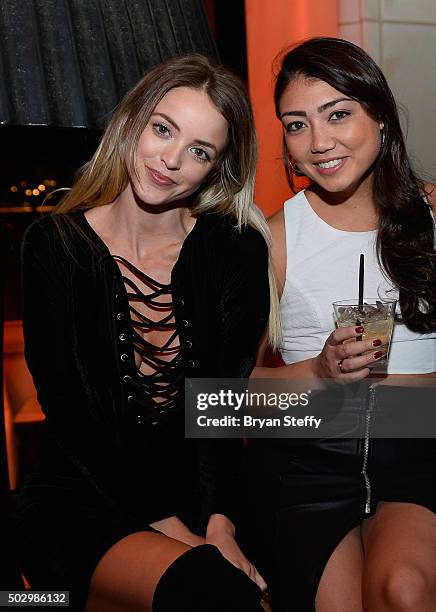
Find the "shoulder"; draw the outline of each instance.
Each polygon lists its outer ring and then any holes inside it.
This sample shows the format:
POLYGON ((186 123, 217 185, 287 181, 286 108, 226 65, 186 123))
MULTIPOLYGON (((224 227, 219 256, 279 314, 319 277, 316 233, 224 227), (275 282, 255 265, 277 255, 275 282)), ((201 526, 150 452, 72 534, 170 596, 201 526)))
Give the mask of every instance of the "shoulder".
POLYGON ((276 213, 268 219, 268 222, 272 238, 272 248, 271 246, 272 259, 276 275, 278 291, 280 296, 282 295, 286 274, 286 241, 285 218, 284 207, 276 213))
POLYGON ((35 220, 26 230, 23 236, 22 244, 24 249, 31 248, 34 250, 48 249, 50 245, 56 243, 58 235, 57 225, 52 215, 47 215, 35 220))
POLYGON ((425 195, 425 196, 427 200, 432 207, 433 211, 433 213, 436 217, 436 185, 431 183, 427 183, 424 185, 425 195))
POLYGON ((236 219, 230 215, 224 215, 216 213, 210 213, 204 215, 202 220, 203 232, 205 239, 205 244, 217 251, 222 252, 226 257, 230 255, 233 256, 237 254, 249 256, 256 256, 257 254, 267 256, 268 248, 265 239, 260 232, 252 226, 246 225, 239 228, 236 219))
POLYGON ((28 227, 23 236, 22 245, 23 254, 30 252, 54 258, 60 258, 65 257, 74 259, 76 253, 82 253, 85 251, 84 246, 87 241, 82 220, 83 215, 77 211, 72 213, 46 215, 36 220, 28 227))
POLYGON ((307 208, 307 197, 305 194, 305 190, 301 190, 285 201, 281 209, 280 209, 269 218, 268 221, 273 239, 284 241, 286 230, 286 225, 292 225, 294 228, 300 221, 301 217, 307 208))
POLYGON ((285 237, 285 221, 284 208, 282 208, 275 213, 268 219, 268 223, 271 233, 273 241, 279 240, 284 241, 285 237))
POLYGON ((29 226, 24 234, 26 238, 35 239, 57 237, 62 229, 67 230, 76 224, 80 215, 77 213, 51 214, 46 214, 37 219, 29 226))

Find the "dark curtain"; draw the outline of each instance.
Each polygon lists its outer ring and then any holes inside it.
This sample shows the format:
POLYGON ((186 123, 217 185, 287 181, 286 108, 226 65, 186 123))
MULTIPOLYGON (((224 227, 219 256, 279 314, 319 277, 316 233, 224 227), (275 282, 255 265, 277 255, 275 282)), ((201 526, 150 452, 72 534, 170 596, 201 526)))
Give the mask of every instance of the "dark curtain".
POLYGON ((149 69, 172 56, 197 51, 217 60, 217 51, 209 30, 202 0, 0 0, 0 123, 12 125, 46 125, 62 127, 75 127, 102 128, 116 105, 125 94, 149 69))

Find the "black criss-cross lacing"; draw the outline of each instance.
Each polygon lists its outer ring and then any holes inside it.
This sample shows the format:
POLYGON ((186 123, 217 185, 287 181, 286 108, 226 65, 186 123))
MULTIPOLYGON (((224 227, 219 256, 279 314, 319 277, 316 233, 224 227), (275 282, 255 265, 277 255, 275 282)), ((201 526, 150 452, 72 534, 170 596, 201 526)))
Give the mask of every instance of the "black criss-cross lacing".
POLYGON ((114 256, 114 260, 121 263, 151 290, 146 296, 137 286, 133 280, 122 275, 130 310, 131 337, 135 351, 153 372, 145 375, 136 365, 136 377, 131 379, 131 384, 135 389, 134 401, 151 409, 155 415, 163 414, 174 410, 177 406, 180 395, 183 389, 183 369, 180 345, 171 346, 178 336, 178 332, 174 316, 174 307, 171 284, 163 284, 147 275, 121 256, 114 256), (157 346, 146 340, 144 336, 153 331, 172 331, 165 343, 161 346, 157 346), (142 303, 155 312, 165 312, 164 316, 157 321, 153 321, 138 311, 134 303, 142 303), (158 301, 163 296, 169 296, 168 301, 158 301), (170 360, 161 359, 167 357, 172 356, 170 360))

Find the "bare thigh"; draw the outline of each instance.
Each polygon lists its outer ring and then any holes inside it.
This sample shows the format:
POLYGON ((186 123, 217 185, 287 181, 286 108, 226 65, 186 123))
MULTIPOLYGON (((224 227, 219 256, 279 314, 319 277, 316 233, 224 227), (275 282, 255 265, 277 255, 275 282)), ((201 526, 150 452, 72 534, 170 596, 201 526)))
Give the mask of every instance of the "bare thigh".
POLYGON ((109 549, 99 562, 92 576, 89 594, 85 612, 143 612, 150 612, 152 608, 152 602, 155 589, 161 577, 166 570, 177 558, 190 549, 188 545, 163 535, 149 532, 136 532, 122 539, 109 549))
POLYGON ((320 581, 316 597, 316 612, 362 612, 361 586, 363 566, 363 551, 360 527, 356 527, 344 537, 333 552, 326 565, 320 581))
POLYGON ((362 531, 365 553, 365 565, 363 577, 363 592, 364 610, 370 610, 415 609, 421 612, 436 612, 436 515, 426 508, 412 503, 380 502, 376 514, 363 524, 362 531))

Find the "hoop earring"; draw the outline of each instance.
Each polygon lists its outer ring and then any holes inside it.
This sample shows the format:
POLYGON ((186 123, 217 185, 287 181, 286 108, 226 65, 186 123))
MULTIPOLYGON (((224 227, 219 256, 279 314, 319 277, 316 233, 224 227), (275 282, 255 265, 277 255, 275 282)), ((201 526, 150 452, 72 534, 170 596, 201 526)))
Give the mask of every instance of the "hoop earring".
POLYGON ((295 176, 305 176, 304 173, 300 171, 297 167, 297 166, 292 163, 291 159, 288 158, 287 163, 290 170, 295 176))

